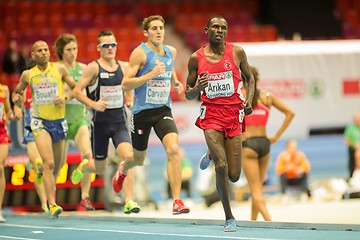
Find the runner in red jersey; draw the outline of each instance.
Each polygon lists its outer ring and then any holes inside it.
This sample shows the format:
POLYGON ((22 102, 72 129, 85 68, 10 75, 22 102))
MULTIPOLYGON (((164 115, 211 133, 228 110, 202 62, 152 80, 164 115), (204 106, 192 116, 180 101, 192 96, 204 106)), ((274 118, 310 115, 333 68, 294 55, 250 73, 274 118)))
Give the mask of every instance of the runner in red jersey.
POLYGON ((215 165, 217 190, 224 209, 226 219, 224 229, 225 232, 231 232, 236 231, 236 223, 230 205, 230 195, 228 178, 231 182, 235 182, 240 178, 242 155, 242 140, 241 133, 245 131, 243 118, 245 114, 250 114, 252 110, 251 104, 254 92, 254 79, 251 73, 246 54, 244 50, 239 46, 225 42, 228 25, 226 20, 222 16, 211 17, 208 22, 205 31, 209 39, 209 43, 191 55, 188 65, 187 89, 185 93, 188 100, 198 98, 200 93, 202 102, 200 114, 196 121, 196 125, 203 130, 208 148, 215 165), (246 83, 248 99, 244 99, 241 92, 242 82, 240 70, 248 82, 246 83))
POLYGON ((201 48, 195 52, 198 60, 198 75, 206 74, 208 81, 208 85, 201 95, 202 104, 200 117, 196 120, 196 126, 202 129, 206 129, 210 128, 216 130, 225 132, 225 137, 233 137, 240 134, 245 131, 243 119, 243 107, 244 99, 241 92, 242 82, 240 75, 240 71, 234 60, 233 52, 234 44, 226 43, 222 59, 215 64, 208 61, 205 55, 205 48, 201 48))
POLYGON ((7 121, 13 119, 13 113, 10 105, 9 94, 9 89, 7 86, 0 84, 0 223, 6 221, 2 215, 2 208, 3 200, 5 192, 5 185, 6 185, 4 165, 5 161, 7 158, 9 150, 9 146, 8 146, 11 141, 7 131, 6 126, 7 121))

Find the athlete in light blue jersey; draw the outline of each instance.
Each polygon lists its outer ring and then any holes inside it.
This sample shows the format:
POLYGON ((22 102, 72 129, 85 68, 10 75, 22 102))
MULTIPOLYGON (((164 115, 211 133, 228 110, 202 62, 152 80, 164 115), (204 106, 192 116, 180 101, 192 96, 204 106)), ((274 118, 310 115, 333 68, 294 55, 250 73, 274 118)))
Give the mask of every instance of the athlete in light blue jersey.
POLYGON ((146 43, 141 43, 131 54, 128 67, 125 72, 122 87, 126 92, 135 89, 135 102, 132 110, 131 131, 132 144, 134 149, 134 159, 126 162, 120 167, 115 179, 120 187, 129 169, 135 166, 140 166, 144 164, 148 146, 149 135, 153 127, 164 147, 168 160, 167 173, 174 200, 172 214, 178 214, 187 213, 191 210, 185 206, 180 198, 181 184, 181 160, 179 154, 178 134, 176 125, 171 112, 171 103, 170 92, 172 83, 178 93, 182 93, 184 89, 182 84, 177 78, 174 67, 174 62, 177 52, 174 47, 163 44, 165 32, 164 25, 165 22, 162 16, 156 15, 146 17, 141 24, 144 30, 144 35, 147 39, 146 43))

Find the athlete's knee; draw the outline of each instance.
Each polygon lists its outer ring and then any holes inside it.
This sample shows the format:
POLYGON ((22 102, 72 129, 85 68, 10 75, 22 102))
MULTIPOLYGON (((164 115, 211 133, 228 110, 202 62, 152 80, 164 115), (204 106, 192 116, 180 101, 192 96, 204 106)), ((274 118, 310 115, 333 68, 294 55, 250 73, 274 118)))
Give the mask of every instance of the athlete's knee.
POLYGON ((134 160, 134 156, 133 152, 125 152, 127 153, 123 153, 122 156, 122 160, 127 161, 127 162, 132 161, 134 160))
POLYGON ((47 169, 52 170, 50 171, 54 171, 55 167, 55 165, 54 161, 50 161, 52 162, 44 162, 43 165, 44 163, 44 168, 47 169))
POLYGON ((240 176, 239 174, 237 175, 232 175, 230 173, 228 177, 229 181, 233 182, 237 182, 239 180, 240 176))
POLYGON ((252 200, 255 202, 262 202, 264 199, 260 196, 259 196, 256 194, 252 194, 252 200))
POLYGON ((218 163, 217 165, 216 163, 215 170, 216 174, 218 175, 225 176, 226 174, 227 167, 225 163, 218 163))
POLYGON ((235 169, 228 169, 228 177, 229 181, 233 182, 237 182, 239 180, 240 176, 240 171, 239 171, 235 169))
POLYGON ((177 158, 175 159, 179 158, 179 153, 180 149, 178 144, 171 144, 173 145, 169 146, 165 149, 166 151, 166 153, 168 157, 168 159, 172 159, 177 158))
POLYGON ((265 202, 263 198, 264 197, 253 195, 252 195, 252 200, 253 204, 259 206, 257 205, 264 204, 265 202))

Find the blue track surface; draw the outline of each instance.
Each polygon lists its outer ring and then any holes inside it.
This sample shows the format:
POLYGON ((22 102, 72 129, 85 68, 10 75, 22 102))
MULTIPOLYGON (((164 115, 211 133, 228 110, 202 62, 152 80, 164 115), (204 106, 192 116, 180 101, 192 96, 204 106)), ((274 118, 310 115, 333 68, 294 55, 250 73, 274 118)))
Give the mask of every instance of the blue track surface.
MULTIPOLYGON (((85 239, 89 240, 112 239, 172 239, 227 239, 276 240, 285 239, 290 240, 295 239, 300 240, 305 239, 309 240, 336 239, 346 240, 360 239, 360 227, 337 225, 298 224, 280 223, 273 222, 269 223, 261 222, 238 222, 239 227, 237 233, 223 233, 223 221, 215 220, 195 220, 173 218, 165 219, 158 218, 150 219, 129 218, 106 216, 80 216, 64 213, 58 220, 51 220, 47 217, 35 214, 18 215, 6 212, 7 223, 0 223, 0 239, 17 239, 21 240, 40 239, 58 240, 63 239, 85 239)), ((308 155, 312 165, 310 180, 334 177, 347 177, 347 150, 341 135, 312 137, 306 139, 298 139, 300 149, 308 155)), ((165 186, 163 174, 166 158, 163 146, 149 146, 148 156, 151 160, 148 170, 150 188, 155 199, 159 201, 164 200, 163 194, 165 186)), ((197 179, 198 160, 206 149, 205 144, 193 144, 181 146, 186 150, 187 156, 193 160, 194 175, 193 182, 197 179)), ((284 147, 285 139, 272 146, 272 153, 269 174, 271 184, 277 184, 277 178, 274 174, 274 169, 276 156, 284 147)), ((196 189, 193 189, 195 199, 197 195, 196 189)))
POLYGON ((0 239, 43 240, 69 240, 76 239, 97 240, 104 239, 108 240, 117 239, 125 240, 130 239, 134 240, 141 239, 153 240, 166 239, 172 240, 185 239, 235 239, 264 240, 306 240, 326 240, 330 239, 353 240, 360 238, 360 230, 343 229, 334 225, 330 226, 293 224, 288 226, 275 223, 264 223, 238 222, 238 232, 228 233, 223 232, 223 226, 216 221, 196 222, 178 219, 163 219, 158 220, 122 218, 98 218, 71 216, 62 216, 58 219, 54 220, 50 220, 44 216, 26 215, 8 215, 7 218, 7 223, 0 224, 0 239))

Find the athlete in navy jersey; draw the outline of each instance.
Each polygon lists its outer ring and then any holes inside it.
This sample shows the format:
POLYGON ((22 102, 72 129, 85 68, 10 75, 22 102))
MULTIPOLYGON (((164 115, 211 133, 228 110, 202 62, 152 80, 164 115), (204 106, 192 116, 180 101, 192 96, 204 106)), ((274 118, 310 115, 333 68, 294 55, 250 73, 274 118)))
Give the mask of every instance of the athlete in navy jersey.
MULTIPOLYGON (((78 83, 71 94, 81 102, 93 109, 93 117, 91 127, 91 134, 92 148, 95 161, 95 166, 90 162, 78 167, 72 174, 72 180, 80 180, 84 172, 94 172, 98 174, 104 174, 107 163, 106 159, 107 157, 109 140, 111 137, 121 162, 127 159, 132 159, 133 153, 124 106, 132 108, 133 100, 133 93, 130 91, 124 94, 121 86, 123 79, 123 73, 128 64, 127 62, 117 61, 115 58, 117 43, 115 37, 111 31, 105 30, 98 33, 98 44, 97 48, 100 53, 100 58, 90 63, 85 70, 78 83), (86 88, 87 92, 87 96, 82 92, 86 88)), ((125 193, 125 202, 124 213, 139 213, 140 207, 132 200, 134 179, 132 170, 124 183, 125 193)), ((115 192, 119 192, 117 184, 113 185, 115 192)))

